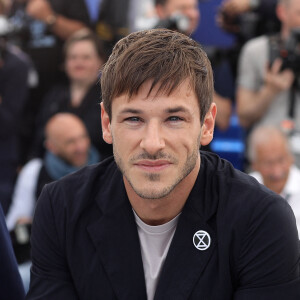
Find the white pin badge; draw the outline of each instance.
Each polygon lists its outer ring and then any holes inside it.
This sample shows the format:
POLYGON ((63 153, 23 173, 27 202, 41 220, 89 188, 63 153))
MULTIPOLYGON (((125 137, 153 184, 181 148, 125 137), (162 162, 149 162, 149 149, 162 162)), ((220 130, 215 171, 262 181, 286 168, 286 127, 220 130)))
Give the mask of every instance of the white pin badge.
POLYGON ((196 248, 197 249, 201 251, 207 250, 210 246, 211 242, 211 240, 210 236, 206 231, 200 230, 196 232, 193 237, 193 243, 196 248))

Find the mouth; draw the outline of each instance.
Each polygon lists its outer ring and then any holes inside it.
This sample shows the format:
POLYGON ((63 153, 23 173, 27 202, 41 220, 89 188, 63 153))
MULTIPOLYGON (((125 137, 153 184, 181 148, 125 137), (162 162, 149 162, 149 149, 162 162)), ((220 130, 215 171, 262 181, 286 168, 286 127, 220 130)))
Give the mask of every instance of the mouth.
POLYGON ((168 168, 172 164, 168 161, 164 160, 160 160, 152 161, 144 160, 136 163, 134 165, 140 169, 149 172, 160 172, 168 168))

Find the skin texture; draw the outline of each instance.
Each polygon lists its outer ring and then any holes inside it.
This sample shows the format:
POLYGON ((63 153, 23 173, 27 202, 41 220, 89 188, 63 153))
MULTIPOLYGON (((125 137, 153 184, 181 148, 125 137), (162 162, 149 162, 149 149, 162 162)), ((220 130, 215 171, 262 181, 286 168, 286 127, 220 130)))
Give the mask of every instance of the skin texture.
POLYGON ((181 210, 193 186, 198 174, 200 166, 200 156, 199 151, 200 145, 206 145, 212 140, 216 111, 216 107, 213 103, 201 126, 200 119, 200 113, 197 99, 187 79, 170 95, 159 94, 155 97, 155 89, 147 98, 150 82, 144 83, 137 94, 129 100, 127 95, 122 95, 114 99, 112 105, 112 119, 110 120, 102 105, 102 115, 103 137, 105 141, 113 144, 115 159, 124 176, 124 181, 127 193, 132 206, 142 220, 148 224, 155 225, 164 223, 175 217, 181 210))

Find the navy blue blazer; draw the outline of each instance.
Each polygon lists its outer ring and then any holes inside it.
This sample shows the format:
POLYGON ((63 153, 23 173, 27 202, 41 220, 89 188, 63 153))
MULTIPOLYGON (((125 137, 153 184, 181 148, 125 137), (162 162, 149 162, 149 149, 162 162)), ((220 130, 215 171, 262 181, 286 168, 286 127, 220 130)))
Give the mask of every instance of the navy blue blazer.
MULTIPOLYGON (((179 218, 178 224, 156 289, 155 300, 168 299, 239 300, 300 299, 299 256, 300 252, 295 219, 290 207, 284 200, 259 184, 253 178, 234 169, 231 164, 214 155, 201 152, 201 168, 196 182, 179 218), (193 245, 193 235, 200 230, 208 232, 211 238, 211 245, 206 251, 200 251, 193 245)), ((45 187, 37 204, 32 231, 32 256, 31 283, 27 299, 84 299, 88 300, 101 299, 143 300, 147 298, 143 268, 138 234, 133 212, 126 194, 121 174, 112 158, 97 165, 88 167, 55 183, 51 183, 45 187)))
POLYGON ((1 205, 0 206, 0 299, 7 300, 21 300, 25 298, 25 294, 23 284, 20 277, 18 269, 16 260, 9 235, 7 229, 4 216, 1 205))

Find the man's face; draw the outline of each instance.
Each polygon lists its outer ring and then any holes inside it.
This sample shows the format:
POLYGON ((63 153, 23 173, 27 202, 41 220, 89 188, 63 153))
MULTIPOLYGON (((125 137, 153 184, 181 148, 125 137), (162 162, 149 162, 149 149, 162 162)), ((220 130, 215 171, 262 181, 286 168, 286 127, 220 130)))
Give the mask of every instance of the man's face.
POLYGON ((289 31, 294 28, 300 27, 300 1, 298 0, 289 0, 286 4, 282 4, 278 6, 280 11, 278 16, 282 23, 283 28, 285 28, 285 30, 289 31))
POLYGON ((290 167, 292 163, 292 157, 287 147, 287 146, 283 140, 274 139, 271 143, 267 143, 257 146, 256 151, 256 160, 253 166, 254 169, 261 173, 265 186, 277 193, 280 194, 283 190, 288 178, 290 167))
POLYGON ((175 189, 180 182, 186 180, 200 162, 199 150, 200 144, 207 144, 211 141, 213 132, 215 109, 213 105, 213 112, 208 113, 203 125, 200 124, 200 114, 198 102, 194 92, 190 88, 187 80, 170 95, 160 94, 155 97, 155 90, 147 98, 150 82, 145 83, 137 94, 128 99, 128 95, 123 95, 114 99, 112 105, 112 118, 109 124, 109 118, 102 105, 102 122, 104 139, 109 143, 113 143, 114 155, 117 164, 124 175, 124 179, 135 193, 142 198, 149 199, 157 199, 165 197, 175 189))
POLYGON ((189 28, 186 33, 189 35, 197 28, 199 21, 200 17, 200 13, 197 0, 167 0, 166 4, 164 6, 160 6, 160 5, 156 7, 158 16, 162 19, 167 18, 174 14, 175 13, 180 13, 186 16, 189 20, 190 24, 189 28))
POLYGON ((90 140, 86 131, 86 130, 81 123, 73 122, 70 126, 62 127, 60 131, 55 133, 51 140, 51 151, 56 155, 64 160, 71 165, 77 167, 81 167, 87 163, 90 145, 90 140))

